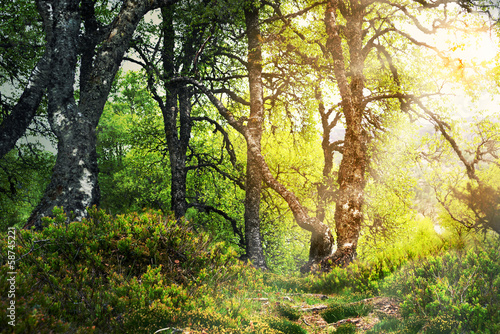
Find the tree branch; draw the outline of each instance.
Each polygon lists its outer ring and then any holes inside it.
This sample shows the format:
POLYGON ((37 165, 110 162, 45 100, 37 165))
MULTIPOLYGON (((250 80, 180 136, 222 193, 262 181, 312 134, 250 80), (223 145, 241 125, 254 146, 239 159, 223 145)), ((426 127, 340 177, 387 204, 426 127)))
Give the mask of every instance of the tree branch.
POLYGON ((245 136, 246 130, 246 126, 242 124, 247 120, 244 116, 237 120, 234 116, 210 90, 200 82, 192 78, 184 77, 171 78, 170 83, 181 82, 192 84, 204 93, 208 97, 212 104, 216 107, 219 112, 226 120, 232 127, 245 136))
POLYGON ((245 249, 245 239, 241 231, 238 229, 236 220, 223 211, 212 206, 205 204, 196 202, 194 203, 188 203, 188 207, 196 208, 196 209, 200 211, 213 212, 221 216, 225 219, 230 222, 232 229, 234 234, 238 236, 239 238, 238 246, 242 248, 243 249, 245 249))

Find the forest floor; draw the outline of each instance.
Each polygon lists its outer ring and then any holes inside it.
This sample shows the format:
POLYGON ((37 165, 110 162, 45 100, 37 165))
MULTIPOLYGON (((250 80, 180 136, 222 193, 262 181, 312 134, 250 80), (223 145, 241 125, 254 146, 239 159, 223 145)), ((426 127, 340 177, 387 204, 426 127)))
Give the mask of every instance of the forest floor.
POLYGON ((301 322, 310 328, 310 332, 315 333, 329 333, 331 329, 335 329, 341 325, 348 323, 355 324, 358 333, 363 333, 373 328, 380 320, 381 315, 384 315, 392 317, 399 317, 399 308, 397 300, 387 297, 375 297, 356 302, 372 305, 374 310, 365 316, 355 317, 349 317, 338 321, 334 323, 328 323, 323 319, 319 313, 321 312, 320 308, 327 308, 327 305, 321 304, 310 306, 302 305, 298 305, 299 309, 304 312, 304 315, 300 318, 298 322, 301 322))
MULTIPOLYGON (((315 333, 319 334, 328 333, 334 333, 339 326, 349 324, 353 324, 356 328, 356 333, 364 333, 370 330, 384 318, 399 318, 399 302, 394 298, 382 296, 367 298, 357 301, 344 303, 338 302, 339 295, 311 294, 306 294, 296 293, 294 294, 287 294, 278 298, 273 298, 273 302, 268 298, 252 298, 253 301, 261 303, 261 313, 263 316, 274 313, 273 310, 280 309, 291 309, 300 317, 292 322, 299 325, 309 333, 315 333), (324 313, 328 310, 334 309, 337 304, 343 311, 350 306, 355 306, 355 308, 369 310, 365 315, 352 316, 347 315, 342 318, 342 311, 337 313, 336 317, 341 319, 337 319, 333 322, 326 322, 324 313)), ((287 317, 286 313, 281 315, 287 317)))

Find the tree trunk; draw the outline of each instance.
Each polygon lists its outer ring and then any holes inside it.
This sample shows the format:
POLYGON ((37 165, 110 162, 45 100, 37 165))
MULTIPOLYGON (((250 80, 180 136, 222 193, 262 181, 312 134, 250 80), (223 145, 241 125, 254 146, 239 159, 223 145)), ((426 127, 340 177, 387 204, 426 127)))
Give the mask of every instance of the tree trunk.
POLYGON ((245 211, 245 229, 246 249, 247 257, 256 268, 267 268, 262 246, 262 240, 260 232, 260 209, 262 178, 261 170, 250 146, 250 142, 255 146, 260 153, 261 148, 262 126, 264 109, 263 100, 262 69, 261 38, 259 23, 259 9, 255 7, 253 3, 247 3, 245 9, 246 33, 248 40, 248 67, 250 99, 250 115, 246 131, 247 136, 252 139, 249 141, 247 137, 247 156, 245 211))
POLYGON ((47 35, 52 37, 47 41, 48 48, 52 49, 50 81, 48 88, 48 106, 49 122, 58 140, 58 154, 50 182, 39 205, 34 210, 25 227, 35 226, 41 228, 41 217, 51 215, 54 206, 63 207, 71 220, 80 220, 86 216, 86 208, 99 202, 99 192, 97 180, 96 128, 100 119, 116 73, 138 23, 149 10, 169 4, 169 0, 147 1, 129 0, 124 3, 117 17, 111 25, 99 31, 95 31, 85 37, 91 39, 82 42, 80 38, 81 15, 80 0, 68 0, 52 1, 40 1, 41 14, 54 21, 52 25, 45 24, 47 35), (81 47, 85 49, 82 67, 80 100, 77 107, 74 97, 74 88, 78 51, 81 47), (101 45, 94 57, 94 46, 101 45))
POLYGON ((179 135, 177 145, 178 146, 177 151, 177 164, 176 168, 172 170, 172 200, 175 204, 174 211, 177 218, 185 216, 188 205, 186 198, 186 185, 188 169, 186 165, 187 161, 187 155, 188 147, 191 135, 191 128, 192 124, 191 119, 191 95, 190 88, 185 86, 181 86, 178 93, 179 108, 180 116, 179 114, 180 124, 179 135), (174 182, 176 183, 174 188, 174 182))
POLYGON ((78 218, 85 215, 85 208, 96 203, 97 199, 97 169, 95 149, 95 133, 87 117, 81 113, 74 98, 74 91, 73 87, 78 53, 78 41, 81 21, 80 17, 78 0, 68 0, 57 2, 42 2, 41 6, 48 8, 50 19, 57 18, 56 22, 50 27, 52 31, 46 35, 50 36, 48 42, 49 47, 53 50, 48 89, 48 112, 50 125, 58 140, 58 153, 51 180, 41 201, 33 213, 29 220, 41 228, 41 217, 50 215, 54 206, 61 206, 73 216, 78 218))
MULTIPOLYGON (((186 180, 187 176, 186 161, 186 152, 190 137, 191 128, 190 113, 191 111, 190 98, 185 85, 166 84, 166 91, 165 104, 160 104, 162 110, 166 140, 168 149, 171 172, 171 208, 177 220, 185 215, 187 209, 186 194, 186 180), (178 125, 177 116, 181 119, 179 125, 181 129, 179 135, 177 129, 178 125)), ((162 59, 164 72, 166 77, 170 78, 174 76, 176 72, 175 59, 175 34, 173 18, 174 10, 173 5, 162 9, 164 44, 162 59)), ((161 99, 157 95, 156 99, 161 99)))
POLYGON ((185 216, 187 208, 186 193, 186 181, 187 177, 186 158, 189 141, 190 140, 191 126, 190 116, 191 110, 190 94, 187 87, 183 86, 178 89, 171 87, 167 97, 167 101, 165 110, 163 110, 164 125, 171 169, 171 208, 175 215, 176 219, 178 219, 185 216), (180 113, 180 132, 178 138, 177 129, 177 114, 180 113))
MULTIPOLYGON (((166 83, 165 88, 166 94, 164 103, 160 96, 152 86, 155 83, 151 81, 150 86, 153 92, 154 97, 158 103, 162 111, 166 140, 168 149, 171 172, 171 208, 177 219, 185 216, 188 205, 186 198, 186 182, 188 169, 186 165, 188 147, 191 135, 191 112, 192 108, 191 101, 192 95, 191 88, 187 87, 184 83, 166 83)), ((163 30, 163 41, 162 60, 164 73, 166 78, 173 78, 177 72, 176 62, 182 63, 182 69, 187 72, 191 67, 195 53, 194 50, 194 45, 198 43, 199 36, 195 33, 187 38, 183 40, 182 48, 185 56, 181 59, 176 59, 175 50, 176 46, 174 20, 174 5, 162 8, 163 30)))
POLYGON ((52 50, 47 49, 42 57, 38 62, 32 72, 27 86, 16 105, 12 108, 12 112, 6 117, 0 126, 0 158, 4 157, 8 152, 14 148, 16 143, 23 135, 36 114, 37 109, 40 104, 49 80, 50 56, 52 50))
POLYGON ((327 267, 331 264, 340 266, 344 266, 355 260, 358 240, 363 217, 362 208, 364 200, 365 176, 365 171, 367 163, 367 157, 365 139, 362 123, 364 111, 363 96, 364 80, 363 73, 364 65, 362 53, 362 22, 364 11, 364 6, 353 1, 348 4, 339 5, 339 1, 332 0, 328 3, 325 15, 326 30, 328 37, 327 46, 333 58, 335 75, 342 100, 341 104, 346 121, 346 131, 343 149, 343 157, 340 165, 338 178, 339 190, 335 214, 335 220, 338 246, 335 253, 322 261, 323 267, 327 267), (346 21, 345 33, 348 43, 350 58, 350 84, 347 79, 345 63, 336 15, 339 8, 346 21))

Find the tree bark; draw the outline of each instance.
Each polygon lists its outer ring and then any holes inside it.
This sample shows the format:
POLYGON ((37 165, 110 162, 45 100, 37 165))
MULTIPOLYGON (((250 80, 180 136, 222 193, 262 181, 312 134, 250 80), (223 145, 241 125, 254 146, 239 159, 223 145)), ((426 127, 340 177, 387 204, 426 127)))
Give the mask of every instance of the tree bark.
POLYGON ((50 214, 54 206, 62 206, 76 217, 82 217, 85 213, 85 207, 94 204, 97 198, 97 165, 91 161, 97 157, 91 147, 95 142, 95 135, 89 122, 81 113, 74 98, 74 82, 78 52, 78 41, 81 21, 78 0, 68 0, 64 1, 52 1, 40 2, 40 6, 45 8, 44 14, 53 22, 48 40, 49 49, 53 50, 48 89, 48 113, 50 125, 58 140, 58 153, 51 180, 41 201, 31 216, 30 220, 35 220, 37 227, 41 226, 41 217, 50 214))
MULTIPOLYGON (((167 82, 165 86, 166 95, 165 98, 165 103, 161 103, 161 98, 158 94, 154 94, 157 101, 161 107, 164 123, 164 127, 169 156, 171 172, 171 208, 176 218, 179 219, 185 216, 188 205, 186 199, 186 181, 187 177, 186 156, 191 133, 191 95, 189 89, 183 84, 171 84, 167 82)), ((162 9, 163 29, 164 36, 163 40, 164 44, 162 58, 164 73, 166 78, 170 78, 174 77, 176 73, 175 58, 175 33, 173 17, 174 11, 173 5, 162 9)), ((184 64, 188 65, 189 60, 185 59, 184 64)), ((193 41, 190 38, 185 44, 193 41)))
POLYGON ((367 163, 366 140, 362 124, 364 111, 363 94, 364 83, 363 78, 364 60, 362 52, 362 26, 365 7, 356 1, 342 2, 335 0, 330 0, 327 5, 325 16, 326 31, 328 36, 327 47, 333 58, 335 76, 342 100, 341 104, 346 121, 346 132, 344 140, 343 155, 339 170, 338 178, 339 190, 336 204, 335 219, 338 246, 335 253, 322 261, 323 267, 327 268, 331 265, 345 266, 356 258, 356 250, 363 217, 363 209, 365 181, 365 171, 367 163), (350 59, 351 83, 347 79, 344 57, 337 19, 337 12, 339 8, 346 21, 345 33, 348 44, 350 59))
MULTIPOLYGON (((99 202, 99 191, 97 179, 96 128, 111 88, 112 83, 138 23, 149 10, 168 4, 173 1, 165 0, 150 1, 132 0, 125 1, 118 15, 111 25, 94 32, 90 37, 93 41, 85 45, 80 38, 81 15, 80 8, 80 0, 40 1, 41 14, 53 24, 45 24, 47 36, 52 36, 47 42, 49 48, 55 50, 51 57, 51 65, 50 84, 47 89, 49 122, 58 140, 58 154, 50 182, 39 205, 34 210, 25 227, 35 226, 41 228, 41 218, 51 215, 54 206, 63 207, 71 220, 80 220, 87 215, 86 208, 99 202), (92 48, 101 43, 91 63, 87 62, 82 66, 80 99, 77 106, 74 96, 74 88, 77 59, 80 48, 84 49, 83 55, 94 55, 92 48)), ((83 57, 88 61, 90 57, 83 57)))
POLYGON ((260 167, 253 152, 257 149, 260 153, 261 148, 262 126, 264 110, 262 76, 262 64, 261 35, 259 25, 259 9, 252 3, 247 3, 245 10, 246 33, 248 41, 248 66, 250 101, 250 113, 246 130, 247 144, 247 154, 245 211, 245 231, 246 249, 247 257, 256 268, 267 268, 262 246, 262 240, 260 232, 260 208, 262 179, 260 167), (255 145, 255 149, 251 149, 250 145, 255 145))

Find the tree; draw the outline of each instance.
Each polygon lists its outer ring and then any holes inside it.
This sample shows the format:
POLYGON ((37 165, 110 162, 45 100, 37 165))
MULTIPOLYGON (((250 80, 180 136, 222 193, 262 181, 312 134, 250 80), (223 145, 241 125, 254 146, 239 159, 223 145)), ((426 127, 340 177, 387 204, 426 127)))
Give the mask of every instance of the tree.
MULTIPOLYGON (((312 232, 310 256, 310 264, 319 263, 326 269, 330 264, 345 265, 354 260, 363 217, 364 193, 366 182, 366 170, 369 162, 368 143, 378 132, 384 130, 383 121, 394 110, 398 109, 412 117, 430 117, 420 98, 427 96, 403 82, 400 72, 404 67, 404 62, 395 58, 401 53, 396 45, 403 42, 418 47, 432 47, 414 38, 396 26, 397 20, 407 20, 427 34, 449 26, 449 19, 445 1, 438 4, 426 4, 422 6, 430 11, 443 4, 445 8, 441 11, 433 11, 442 14, 444 18, 435 20, 432 28, 427 28, 421 24, 414 13, 421 5, 409 2, 395 3, 384 1, 329 1, 326 6, 324 17, 324 26, 327 39, 325 44, 312 33, 312 38, 292 26, 291 30, 310 48, 319 48, 318 54, 331 61, 333 76, 340 101, 340 109, 345 128, 345 135, 341 151, 342 155, 337 181, 339 188, 336 197, 335 222, 338 246, 334 254, 329 256, 333 241, 328 227, 316 217, 310 217, 295 195, 273 180, 271 173, 264 172, 266 182, 285 199, 294 213, 297 223, 302 227, 312 232)), ((284 15, 278 12, 278 16, 283 20, 285 28, 296 14, 284 15)), ((312 68, 317 68, 317 57, 308 57, 312 68)), ((266 171, 265 161, 262 157, 260 166, 266 171)), ((290 45, 287 50, 294 50, 296 46, 290 45)), ((328 131, 328 125, 323 128, 328 131)))
MULTIPOLYGON (((261 36, 259 20, 260 15, 259 6, 252 3, 245 3, 243 11, 244 12, 248 53, 248 61, 242 61, 237 55, 229 54, 224 50, 220 51, 222 55, 237 59, 246 67, 248 74, 250 102, 248 103, 229 89, 221 89, 236 101, 250 106, 249 118, 242 117, 235 129, 243 135, 247 142, 247 163, 245 187, 245 242, 246 256, 257 268, 266 268, 265 260, 260 232, 260 209, 262 180, 261 171, 250 145, 256 144, 260 151, 260 141, 262 136, 263 106, 262 65, 261 36), (247 120, 247 125, 241 125, 247 120)), ((181 77, 173 79, 171 85, 181 83, 194 83, 200 87, 201 83, 181 77)), ((212 101, 217 101, 216 108, 222 105, 209 89, 204 87, 204 91, 212 101)))
POLYGON ((262 242, 260 232, 260 209, 262 178, 262 172, 258 163, 258 155, 261 149, 262 127, 264 113, 264 109, 262 75, 262 61, 261 34, 259 26, 260 9, 252 3, 246 3, 244 10, 246 29, 246 35, 248 43, 248 71, 250 110, 248 121, 244 134, 247 144, 247 163, 245 188, 246 192, 245 205, 245 227, 246 249, 248 258, 252 261, 253 265, 260 268, 266 268, 265 258, 262 247, 262 242))
MULTIPOLYGON (((29 85, 25 91, 36 102, 28 104, 31 111, 35 106, 41 91, 47 87, 49 123, 58 140, 58 153, 51 180, 41 201, 30 217, 27 226, 41 226, 41 217, 50 215, 54 206, 64 207, 72 219, 80 219, 86 215, 86 208, 99 202, 98 177, 95 130, 108 96, 112 82, 138 23, 148 11, 170 3, 171 1, 125 1, 112 19, 105 23, 104 9, 96 10, 96 2, 84 0, 46 1, 41 0, 38 5, 39 12, 43 20, 46 37, 45 55, 40 61, 41 73, 35 68, 34 85, 29 85), (74 89, 76 70, 78 66, 78 56, 81 56, 79 101, 77 105, 74 89), (50 73, 44 70, 49 66, 50 73)), ((25 107, 14 110, 11 115, 24 131, 29 123, 32 112, 24 112, 25 107)), ((15 135, 11 134, 8 139, 13 139, 15 135)), ((25 100, 22 96, 18 104, 25 100)))
POLYGON ((194 189, 189 192, 187 182, 189 174, 200 173, 205 169, 211 169, 232 180, 241 188, 245 188, 239 177, 223 171, 222 165, 225 158, 223 154, 218 157, 205 151, 200 151, 193 144, 194 139, 193 126, 203 122, 215 127, 215 132, 222 136, 221 152, 226 152, 232 165, 236 167, 236 156, 229 135, 221 124, 210 115, 210 109, 203 106, 203 99, 187 84, 170 80, 178 75, 205 76, 209 72, 216 73, 217 61, 217 53, 221 51, 221 47, 217 45, 217 41, 225 38, 224 26, 228 25, 227 19, 221 18, 224 14, 216 11, 204 2, 176 3, 161 10, 161 23, 157 29, 153 27, 144 27, 140 36, 134 42, 134 49, 139 56, 139 60, 128 59, 141 65, 146 71, 148 78, 148 87, 154 99, 162 112, 166 142, 170 165, 171 192, 171 208, 177 219, 185 218, 188 209, 193 208, 203 212, 213 212, 230 222, 233 231, 243 245, 245 239, 237 226, 237 221, 221 209, 208 204, 207 196, 194 189), (154 48, 150 47, 157 35, 162 36, 154 48))
POLYGON ((2 30, 0 40, 0 51, 1 55, 0 68, 0 84, 5 91, 0 93, 0 159, 15 147, 16 142, 24 135, 26 129, 34 119, 46 88, 49 68, 49 54, 50 48, 44 51, 43 38, 43 26, 34 3, 22 1, 2 3, 2 30), (19 96, 15 96, 19 90, 24 91, 19 96))
POLYGON ((470 140, 458 140, 457 130, 460 129, 462 133, 467 133, 466 129, 460 127, 456 124, 449 124, 443 120, 435 118, 436 132, 440 137, 434 139, 437 143, 430 146, 435 148, 427 151, 425 155, 426 161, 432 168, 434 164, 439 163, 441 171, 432 173, 430 183, 434 190, 437 200, 451 221, 467 229, 484 230, 492 230, 500 235, 500 187, 498 178, 499 156, 500 151, 498 129, 498 119, 486 118, 469 124, 470 140), (449 170, 445 173, 441 172, 444 167, 449 170), (460 166, 457 171, 456 166, 460 166))
MULTIPOLYGON (((412 117, 422 117, 422 112, 427 113, 421 98, 426 96, 425 92, 415 90, 402 80, 405 63, 397 58, 401 53, 397 47, 397 43, 404 43, 418 47, 432 47, 418 40, 398 27, 397 20, 408 20, 417 28, 423 32, 429 34, 447 26, 454 20, 449 15, 445 2, 417 4, 409 2, 397 3, 386 1, 331 1, 327 3, 324 16, 325 31, 327 38, 325 45, 316 39, 308 42, 319 46, 324 57, 332 61, 333 75, 340 100, 340 106, 345 128, 345 135, 342 148, 342 158, 339 169, 337 182, 339 187, 336 199, 335 222, 338 246, 334 254, 325 258, 321 262, 326 269, 331 263, 335 265, 344 265, 354 260, 363 219, 366 173, 369 161, 368 142, 377 136, 377 132, 384 131, 384 118, 389 116, 393 110, 398 110, 412 117), (427 28, 421 24, 415 13, 418 8, 424 8, 436 15, 444 15, 443 19, 435 19, 432 28, 427 28), (443 5, 443 10, 432 10, 443 5), (378 67, 379 72, 372 71, 378 67)), ((439 87, 431 86, 435 93, 439 91, 439 87)), ((407 72, 404 76, 412 75, 407 72)))

